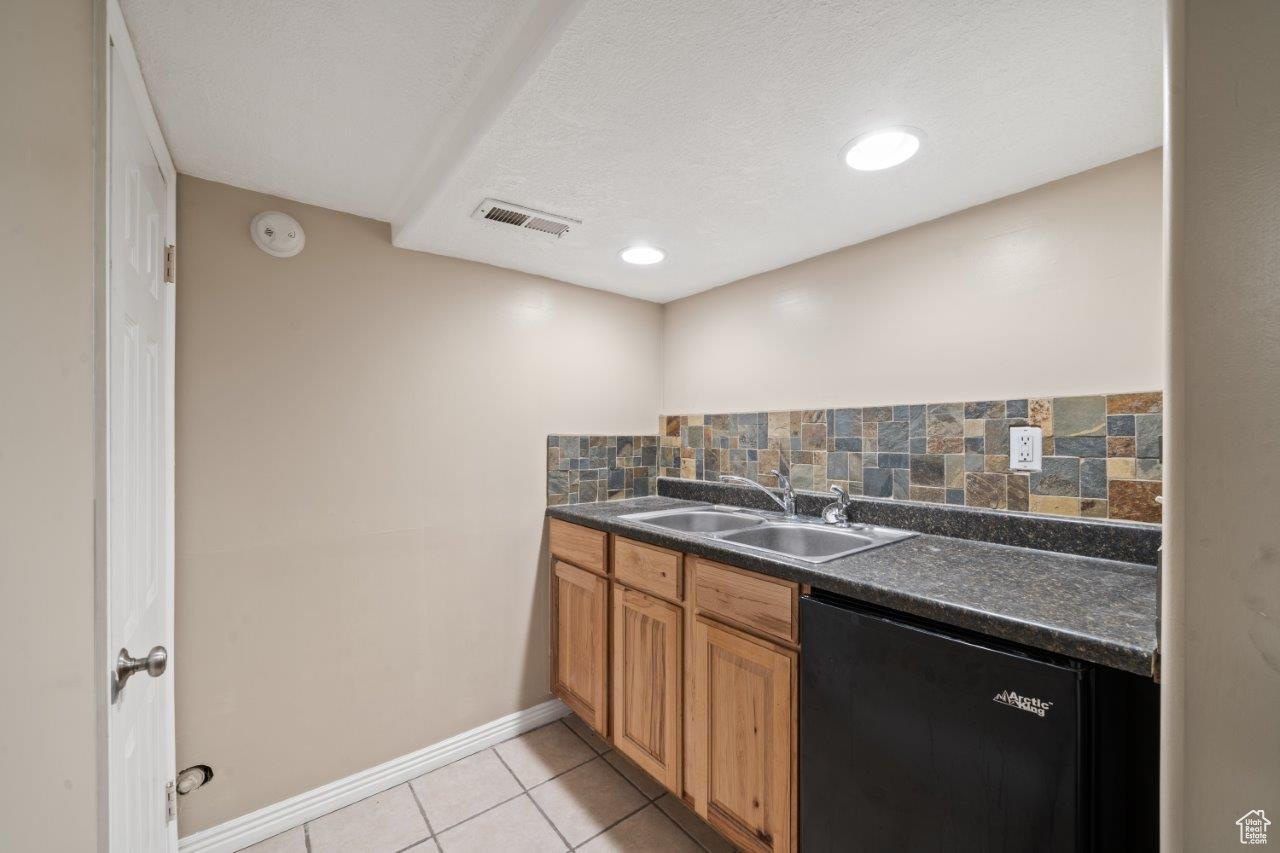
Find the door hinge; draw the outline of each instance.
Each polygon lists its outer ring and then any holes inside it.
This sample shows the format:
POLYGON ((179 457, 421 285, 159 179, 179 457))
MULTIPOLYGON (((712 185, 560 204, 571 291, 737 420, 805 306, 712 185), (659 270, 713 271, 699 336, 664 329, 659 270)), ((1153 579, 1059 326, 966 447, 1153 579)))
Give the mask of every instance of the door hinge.
POLYGON ((165 788, 165 800, 166 822, 172 822, 176 819, 177 813, 177 799, 176 782, 172 780, 166 783, 165 788))
POLYGON ((165 246, 164 261, 164 278, 165 282, 171 283, 175 282, 176 264, 176 248, 173 244, 165 246))

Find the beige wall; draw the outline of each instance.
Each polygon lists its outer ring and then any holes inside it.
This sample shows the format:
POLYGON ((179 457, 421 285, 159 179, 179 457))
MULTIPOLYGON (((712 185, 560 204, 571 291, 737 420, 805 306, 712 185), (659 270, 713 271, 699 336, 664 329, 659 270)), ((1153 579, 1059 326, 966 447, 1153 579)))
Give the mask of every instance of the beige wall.
POLYGON ((179 181, 177 461, 177 710, 178 766, 207 762, 217 773, 212 784, 184 801, 180 827, 185 835, 397 756, 549 698, 545 565, 539 567, 547 434, 557 432, 633 433, 654 431, 658 406, 659 306, 484 265, 392 248, 385 224, 185 177, 179 181), (297 217, 306 230, 306 251, 283 261, 258 251, 247 236, 250 218, 263 209, 281 209, 297 217))
POLYGON ((1160 156, 1151 152, 1055 184, 661 307, 473 263, 393 249, 383 224, 184 177, 179 184, 177 681, 179 766, 205 762, 215 768, 215 782, 183 803, 181 833, 189 834, 538 702, 547 696, 544 567, 538 566, 546 433, 651 433, 658 413, 964 399, 1161 387, 1160 156), (307 231, 307 249, 295 259, 274 259, 253 248, 246 231, 252 214, 273 207, 294 213, 307 231), (488 507, 488 514, 449 514, 454 505, 488 507), (1027 360, 1012 369, 1003 360, 1021 349, 1027 360), (506 533, 484 527, 490 513, 506 533))
POLYGON ((1188 0, 1172 3, 1171 200, 1170 304, 1172 320, 1169 493, 1166 572, 1166 838, 1168 850, 1202 851, 1240 849, 1235 821, 1251 809, 1266 809, 1273 843, 1280 834, 1280 588, 1280 533, 1277 491, 1280 451, 1275 425, 1280 418, 1280 122, 1280 53, 1280 5, 1270 0, 1188 0))
POLYGON ((96 721, 94 682, 93 205, 93 2, 6 2, 0 37, 0 225, 0 388, 4 389, 0 410, 0 642, 10 666, 0 690, 0 851, 88 851, 97 846, 96 721))
POLYGON ((671 414, 972 400, 1159 389, 1163 382, 1161 283, 1161 158, 1158 149, 944 218, 667 304, 664 327, 663 412, 671 414))

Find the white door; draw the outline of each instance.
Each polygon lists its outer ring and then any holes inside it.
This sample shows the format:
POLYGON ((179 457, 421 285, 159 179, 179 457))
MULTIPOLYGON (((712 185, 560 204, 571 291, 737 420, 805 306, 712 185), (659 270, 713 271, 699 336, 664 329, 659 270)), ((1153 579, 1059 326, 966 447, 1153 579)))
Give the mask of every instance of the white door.
POLYGON ((109 650, 115 666, 117 653, 138 658, 132 674, 123 660, 113 674, 108 730, 110 850, 114 853, 147 853, 176 850, 176 822, 169 821, 165 787, 174 778, 172 676, 162 658, 172 643, 168 528, 169 386, 166 326, 170 287, 164 280, 169 191, 144 127, 142 110, 126 77, 117 45, 111 49, 109 221, 109 257, 107 411, 107 585, 109 650))

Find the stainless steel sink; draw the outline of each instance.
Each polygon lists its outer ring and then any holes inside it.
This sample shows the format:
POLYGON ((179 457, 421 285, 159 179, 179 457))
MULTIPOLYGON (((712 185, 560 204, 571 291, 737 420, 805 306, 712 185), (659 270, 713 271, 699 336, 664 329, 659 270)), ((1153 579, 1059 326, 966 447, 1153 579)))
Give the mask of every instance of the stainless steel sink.
POLYGON ((675 531, 706 534, 725 533, 763 524, 765 519, 755 515, 730 509, 714 507, 704 509, 696 507, 673 510, 631 514, 623 517, 627 520, 637 521, 675 531))
POLYGON ((695 506, 624 515, 620 519, 700 536, 727 544, 813 563, 821 563, 902 540, 917 535, 909 531, 866 525, 844 527, 777 513, 724 506, 695 506))
POLYGON ((876 544, 875 539, 838 528, 799 523, 774 523, 751 529, 727 534, 720 538, 725 541, 808 560, 825 560, 872 547, 876 544))

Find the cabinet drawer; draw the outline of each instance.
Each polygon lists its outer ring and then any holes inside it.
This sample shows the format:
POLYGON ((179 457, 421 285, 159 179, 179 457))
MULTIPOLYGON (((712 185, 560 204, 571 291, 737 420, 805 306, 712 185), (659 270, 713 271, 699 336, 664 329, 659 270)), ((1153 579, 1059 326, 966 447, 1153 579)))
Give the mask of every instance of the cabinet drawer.
POLYGON ((680 601, 682 593, 681 553, 615 536, 613 551, 614 576, 616 580, 637 589, 674 601, 680 601))
POLYGON ((749 629, 793 643, 798 640, 796 611, 798 604, 798 584, 752 573, 700 559, 693 559, 692 600, 697 609, 749 629))
POLYGON ((549 535, 551 554, 582 568, 602 574, 607 574, 607 533, 573 524, 557 519, 551 519, 549 535))

